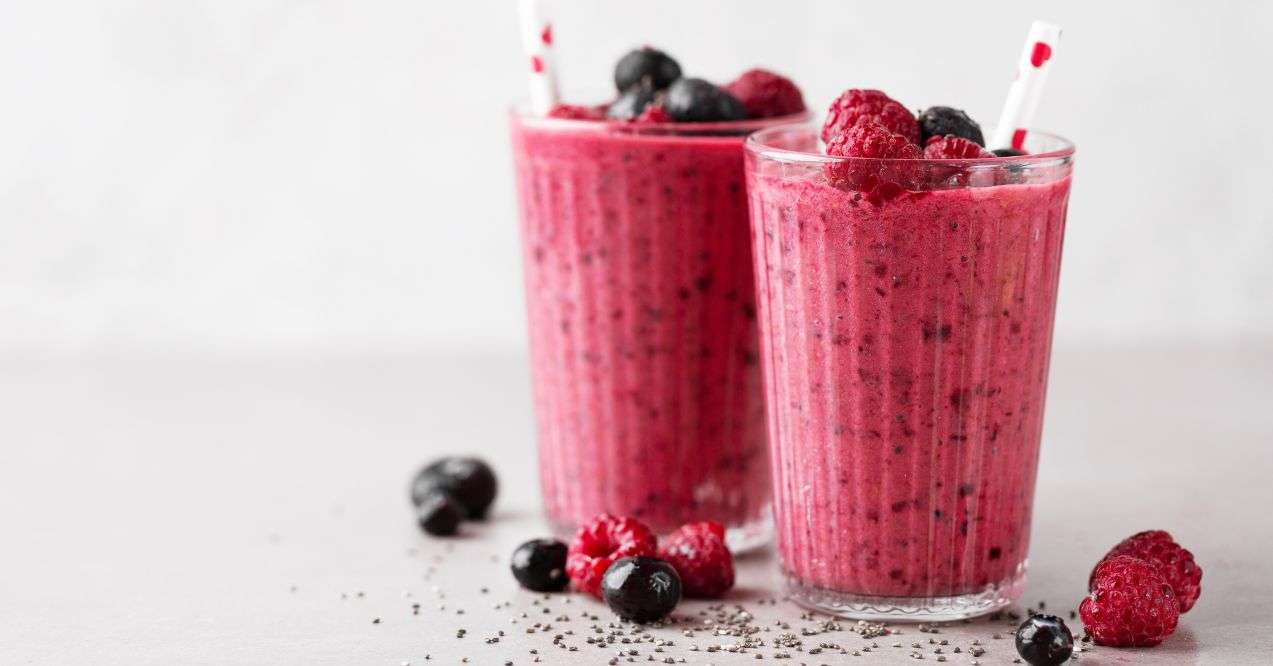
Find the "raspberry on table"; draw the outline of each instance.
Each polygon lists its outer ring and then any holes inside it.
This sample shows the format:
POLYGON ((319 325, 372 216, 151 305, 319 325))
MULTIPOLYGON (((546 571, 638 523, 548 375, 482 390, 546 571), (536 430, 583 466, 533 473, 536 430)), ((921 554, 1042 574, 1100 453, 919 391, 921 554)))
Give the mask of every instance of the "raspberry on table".
POLYGON ((747 110, 749 118, 762 118, 775 117, 797 113, 806 109, 801 91, 790 79, 767 70, 757 68, 746 71, 735 80, 724 86, 725 90, 732 94, 742 102, 747 110))
POLYGON ((891 131, 900 134, 913 144, 918 145, 920 140, 920 132, 918 123, 914 115, 904 106, 881 91, 866 89, 848 89, 830 105, 821 135, 822 140, 828 144, 837 136, 843 134, 866 118, 871 118, 891 131))
MULTIPOLYGON (((1168 532, 1161 530, 1151 530, 1138 533, 1117 544, 1103 557, 1102 561, 1119 556, 1131 556, 1151 563, 1172 588, 1182 614, 1191 609, 1199 598, 1202 570, 1196 563, 1192 553, 1178 544, 1168 532)), ((1096 577, 1095 569, 1089 579, 1089 589, 1093 589, 1096 577)))
MULTIPOLYGON (((831 139, 826 148, 827 154, 833 156, 900 160, 905 159, 921 159, 922 151, 905 137, 892 131, 872 119, 867 119, 831 139)), ((839 188, 869 191, 878 189, 886 183, 894 184, 892 189, 908 187, 914 177, 914 169, 898 163, 867 161, 857 162, 850 160, 825 164, 824 172, 832 185, 839 188)))
POLYGON ((1115 647, 1145 647, 1157 645, 1175 631, 1179 616, 1179 606, 1171 587, 1152 564, 1130 556, 1120 555, 1102 561, 1093 572, 1091 593, 1080 603, 1079 612, 1083 623, 1097 644, 1115 647))
POLYGON ((715 521, 686 524, 666 538, 659 551, 659 556, 671 564, 679 575, 684 595, 688 597, 705 598, 718 597, 733 587, 735 578, 732 556, 724 540, 725 528, 715 521))
POLYGON ((948 134, 943 136, 934 136, 930 138, 923 151, 923 157, 929 159, 968 159, 991 158, 995 157, 993 153, 986 151, 983 147, 968 139, 948 134))
POLYGON ((598 598, 602 598, 601 585, 606 570, 617 560, 631 556, 655 556, 657 549, 656 538, 646 525, 633 518, 602 514, 579 528, 567 551, 566 572, 576 588, 589 593, 598 598))

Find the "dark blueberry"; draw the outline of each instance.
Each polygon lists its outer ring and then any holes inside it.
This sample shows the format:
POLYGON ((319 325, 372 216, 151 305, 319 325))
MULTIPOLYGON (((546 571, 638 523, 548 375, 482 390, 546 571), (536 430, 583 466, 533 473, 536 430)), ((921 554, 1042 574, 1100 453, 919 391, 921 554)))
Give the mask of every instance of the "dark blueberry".
POLYGON ((1048 615, 1034 615, 1022 623, 1017 630, 1015 640, 1017 651, 1026 662, 1034 666, 1057 666, 1070 658, 1073 648, 1073 637, 1068 627, 1059 617, 1048 615))
POLYGON ((638 556, 621 558, 608 568, 602 579, 602 592, 604 600, 621 619, 641 623, 654 622, 667 616, 677 605, 681 597, 681 581, 674 568, 668 562, 650 557, 638 556))
POLYGON ((484 518, 497 493, 497 480, 490 466, 477 458, 448 457, 436 461, 420 471, 412 483, 411 496, 413 503, 418 506, 435 490, 445 491, 459 504, 468 519, 479 519, 484 518))
POLYGON ((514 551, 511 561, 511 569, 514 576, 523 587, 529 590, 543 592, 562 591, 570 581, 565 572, 567 557, 567 545, 554 539, 533 539, 522 544, 514 551))
POLYGON ((425 496, 417 507, 417 517, 419 525, 426 533, 437 536, 447 536, 455 534, 464 516, 462 507, 447 493, 440 491, 435 491, 425 496))
POLYGON ((678 63, 664 52, 648 47, 644 47, 629 52, 620 59, 616 65, 614 75, 614 82, 617 90, 624 92, 639 82, 645 82, 656 90, 662 90, 681 77, 681 69, 678 63))
POLYGON ((607 109, 607 117, 614 119, 629 120, 637 117, 655 100, 656 92, 648 83, 642 82, 630 87, 617 98, 607 109))
POLYGON ((930 136, 943 136, 949 134, 964 138, 984 147, 985 142, 980 126, 961 110, 943 106, 935 106, 924 110, 918 117, 921 136, 920 146, 926 145, 930 136))
POLYGON ((990 151, 995 155, 999 157, 1016 157, 1025 155, 1028 153, 1011 148, 1000 148, 990 151))
POLYGON ((705 80, 694 78, 683 78, 677 80, 669 87, 664 104, 665 109, 674 120, 685 122, 707 122, 741 120, 747 118, 747 111, 742 102, 726 91, 705 80))

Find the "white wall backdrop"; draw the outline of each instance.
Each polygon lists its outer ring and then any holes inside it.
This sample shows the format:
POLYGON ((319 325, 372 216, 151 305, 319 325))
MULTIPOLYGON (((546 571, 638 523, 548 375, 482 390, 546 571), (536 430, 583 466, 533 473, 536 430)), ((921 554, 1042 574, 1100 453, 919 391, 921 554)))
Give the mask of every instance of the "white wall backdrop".
MULTIPOLYGON (((116 0, 0 2, 0 350, 14 353, 132 349, 412 349, 433 346, 515 348, 524 344, 519 255, 503 108, 523 84, 512 0, 116 0)), ((1029 20, 1048 17, 1066 28, 1038 124, 1076 139, 1079 158, 1063 272, 1057 339, 1062 343, 1157 344, 1185 340, 1273 337, 1273 95, 1268 84, 1273 2, 900 2, 643 0, 552 2, 566 86, 604 88, 615 57, 641 42, 664 46, 693 74, 726 80, 748 66, 763 65, 796 75, 812 105, 821 109, 842 87, 881 87, 911 107, 946 104, 963 107, 987 124, 995 119, 1029 20)))

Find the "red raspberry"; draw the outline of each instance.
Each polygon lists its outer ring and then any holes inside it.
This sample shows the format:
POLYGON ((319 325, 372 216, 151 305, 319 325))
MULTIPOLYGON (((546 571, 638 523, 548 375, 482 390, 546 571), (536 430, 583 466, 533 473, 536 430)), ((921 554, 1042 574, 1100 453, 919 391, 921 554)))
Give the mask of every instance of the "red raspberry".
POLYGON ((650 104, 636 117, 632 121, 636 123, 666 123, 673 122, 673 119, 660 104, 650 104))
POLYGON ((782 116, 804 111, 806 107, 800 89, 789 79, 764 69, 752 69, 745 72, 734 81, 723 87, 742 102, 747 109, 749 118, 762 118, 782 116))
POLYGON ((918 146, 920 138, 920 132, 917 120, 908 109, 879 90, 848 89, 831 104, 821 135, 823 141, 829 144, 833 138, 844 133, 865 118, 872 118, 890 130, 903 136, 918 146))
POLYGON ((994 158, 993 154, 974 142, 964 138, 948 134, 941 137, 936 136, 930 137, 928 142, 923 151, 923 157, 929 159, 963 159, 994 158))
MULTIPOLYGON (((1168 532, 1159 530, 1141 532, 1125 539, 1110 550, 1101 561, 1120 556, 1131 556, 1145 561, 1156 567, 1158 572, 1172 588, 1180 608, 1180 613, 1185 613, 1193 607, 1200 595, 1200 582, 1203 572, 1195 562, 1192 553, 1175 542, 1168 532)), ((1096 577, 1094 569, 1089 581, 1089 589, 1094 589, 1096 577)))
MULTIPOLYGON (((826 147, 827 154, 832 156, 889 159, 920 159, 923 155, 918 148, 902 135, 894 133, 873 119, 866 119, 842 134, 833 137, 826 147)), ((824 170, 829 182, 835 187, 879 193, 882 200, 900 193, 901 189, 910 186, 914 177, 914 168, 893 162, 848 160, 829 163, 824 170)))
POLYGON ((688 597, 706 598, 717 597, 733 587, 735 579, 732 556, 725 543, 723 526, 714 522, 699 522, 685 525, 668 537, 660 548, 659 556, 675 568, 681 580, 683 593, 688 597))
POLYGON ((606 570, 616 561, 627 556, 655 556, 657 548, 656 539, 647 526, 633 518, 600 514, 590 523, 580 527, 568 549, 567 555, 566 572, 576 588, 601 599, 601 582, 606 570))
POLYGON ((1179 616, 1179 606, 1171 587, 1151 563, 1129 556, 1116 556, 1099 563, 1093 573, 1092 591, 1080 604, 1079 611, 1083 623, 1097 644, 1116 647, 1145 647, 1157 645, 1175 631, 1179 616))
POLYGON ((558 104, 551 109, 547 115, 550 118, 587 120, 601 120, 605 118, 605 106, 593 107, 580 105, 562 104, 558 104))

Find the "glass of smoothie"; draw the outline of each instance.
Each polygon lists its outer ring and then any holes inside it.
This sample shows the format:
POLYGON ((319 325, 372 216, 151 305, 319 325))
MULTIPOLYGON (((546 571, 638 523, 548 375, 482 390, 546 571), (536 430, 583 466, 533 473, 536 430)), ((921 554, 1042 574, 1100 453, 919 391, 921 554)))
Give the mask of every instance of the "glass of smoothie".
MULTIPOLYGON (((966 143, 975 159, 932 159, 908 148, 908 159, 824 155, 816 130, 801 125, 762 130, 747 140, 747 167, 773 474, 775 525, 782 566, 791 598, 808 607, 860 619, 954 619, 981 614, 1006 605, 1020 595, 1024 577, 1062 245, 1074 147, 1059 137, 1031 130, 1025 142, 1026 155, 998 157, 966 143)), ((903 131, 918 145, 913 116, 903 131)))
POLYGON ((567 533, 602 512, 636 517, 663 535, 688 522, 710 520, 724 524, 731 548, 749 548, 770 539, 770 482, 743 157, 743 137, 758 129, 807 118, 803 110, 778 117, 679 121, 663 111, 678 89, 668 76, 668 93, 645 87, 606 106, 561 106, 548 117, 535 117, 518 108, 510 116, 519 205, 542 494, 548 518, 558 532, 567 533))

